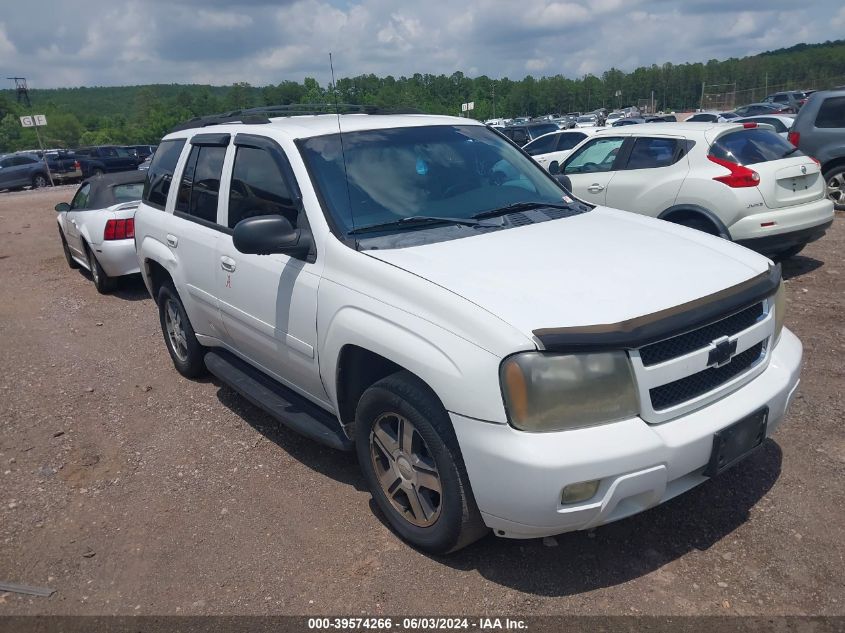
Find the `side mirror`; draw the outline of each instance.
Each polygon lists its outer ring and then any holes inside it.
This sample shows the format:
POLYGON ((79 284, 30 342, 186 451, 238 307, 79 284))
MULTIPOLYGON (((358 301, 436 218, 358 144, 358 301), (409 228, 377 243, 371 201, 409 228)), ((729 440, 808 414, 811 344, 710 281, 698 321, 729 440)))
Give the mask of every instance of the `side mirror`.
POLYGON ((272 254, 285 254, 293 257, 306 258, 312 246, 312 240, 309 232, 293 228, 290 222, 284 217, 276 215, 263 215, 248 218, 237 223, 233 233, 233 244, 238 251, 247 254, 267 255, 272 254))
POLYGON ((569 177, 563 174, 556 174, 555 178, 567 191, 572 192, 572 185, 571 181, 569 177))
POLYGON ((555 175, 559 174, 560 170, 560 165, 558 161, 554 159, 548 166, 548 170, 550 174, 555 175))
POLYGON ((62 213, 63 212, 67 212, 71 210, 71 205, 66 202, 61 202, 57 204, 56 204, 54 208, 56 212, 62 213))

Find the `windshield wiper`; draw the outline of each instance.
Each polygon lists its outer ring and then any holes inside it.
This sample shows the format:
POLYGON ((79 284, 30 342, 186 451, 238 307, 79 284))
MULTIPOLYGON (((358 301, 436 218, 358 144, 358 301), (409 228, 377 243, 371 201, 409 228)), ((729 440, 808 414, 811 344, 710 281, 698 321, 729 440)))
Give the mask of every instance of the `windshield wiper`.
POLYGON ((352 229, 346 233, 350 235, 377 231, 410 225, 421 225, 443 223, 456 225, 477 226, 475 225, 490 226, 499 226, 494 224, 484 223, 474 218, 463 218, 415 215, 406 217, 396 220, 368 225, 352 229))
POLYGON ((498 216, 520 211, 542 208, 571 209, 571 205, 541 202, 517 202, 498 208, 478 213, 472 216, 473 220, 498 216))
POLYGON ((782 156, 782 158, 785 158, 798 151, 800 149, 797 147, 793 147, 785 152, 782 156))

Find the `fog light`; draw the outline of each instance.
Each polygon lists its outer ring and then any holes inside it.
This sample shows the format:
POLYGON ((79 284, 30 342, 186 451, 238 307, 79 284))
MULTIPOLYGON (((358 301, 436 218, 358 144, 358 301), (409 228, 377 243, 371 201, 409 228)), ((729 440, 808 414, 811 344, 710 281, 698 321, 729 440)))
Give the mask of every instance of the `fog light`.
POLYGON ((567 485, 564 489, 562 493, 562 504, 570 504, 585 501, 594 496, 599 486, 600 480, 594 480, 590 481, 567 485))

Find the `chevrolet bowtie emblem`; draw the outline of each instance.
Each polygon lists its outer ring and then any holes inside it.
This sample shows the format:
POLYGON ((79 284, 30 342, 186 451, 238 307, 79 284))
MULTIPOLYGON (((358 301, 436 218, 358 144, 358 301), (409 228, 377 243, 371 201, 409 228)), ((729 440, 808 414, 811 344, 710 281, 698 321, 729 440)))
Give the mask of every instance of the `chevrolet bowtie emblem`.
POLYGON ((726 336, 711 343, 712 347, 708 357, 708 367, 714 366, 719 367, 723 366, 729 363, 736 351, 737 345, 737 341, 730 341, 726 336))

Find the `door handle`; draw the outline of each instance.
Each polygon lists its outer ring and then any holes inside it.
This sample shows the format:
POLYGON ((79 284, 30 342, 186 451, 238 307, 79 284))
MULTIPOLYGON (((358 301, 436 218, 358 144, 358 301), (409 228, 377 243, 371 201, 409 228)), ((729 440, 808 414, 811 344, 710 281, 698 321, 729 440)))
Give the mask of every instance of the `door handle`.
POLYGON ((588 187, 587 190, 592 193, 598 193, 604 190, 606 188, 598 183, 594 183, 588 187))
POLYGON ((169 247, 176 248, 178 244, 178 238, 175 236, 171 234, 167 234, 166 237, 166 241, 169 247))
POLYGON ((221 267, 224 271, 229 272, 234 272, 236 268, 236 262, 229 257, 223 256, 221 259, 221 267))

